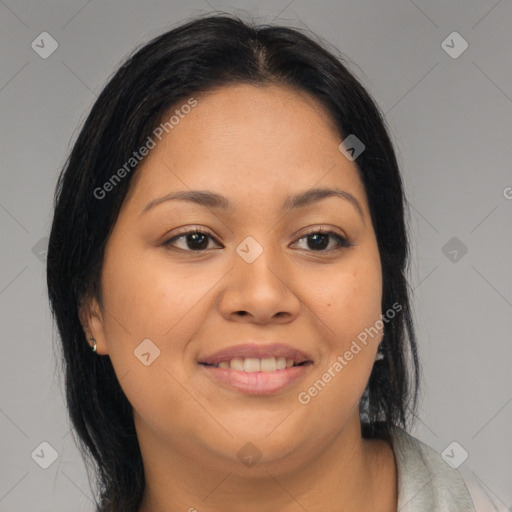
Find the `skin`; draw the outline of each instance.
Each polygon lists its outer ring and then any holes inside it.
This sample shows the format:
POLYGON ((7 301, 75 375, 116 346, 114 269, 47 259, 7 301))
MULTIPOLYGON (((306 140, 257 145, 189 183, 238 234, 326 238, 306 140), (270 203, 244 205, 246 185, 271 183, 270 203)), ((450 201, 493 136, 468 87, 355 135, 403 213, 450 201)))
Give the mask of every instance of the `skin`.
POLYGON ((366 195, 355 165, 338 150, 341 139, 326 110, 307 94, 283 87, 236 84, 197 96, 198 103, 149 153, 138 168, 107 245, 102 274, 103 308, 93 297, 81 311, 85 334, 96 338, 98 356, 108 355, 132 408, 146 475, 146 490, 140 512, 180 511, 313 512, 330 510, 391 512, 397 508, 397 476, 393 452, 387 442, 362 439, 358 403, 370 376, 382 330, 305 406, 297 401, 298 393, 308 390, 365 329, 374 325, 381 315, 382 282, 379 253, 366 195), (253 396, 219 386, 197 363, 201 356, 250 340, 285 342, 310 354, 313 361, 304 378, 274 395, 253 396), (325 198, 300 209, 284 213, 280 207, 287 196, 315 187, 336 187, 352 194, 362 207, 362 217, 352 203, 337 197, 325 198), (141 214, 148 202, 174 191, 211 190, 228 198, 233 208, 223 211, 184 201, 166 201, 141 214), (304 232, 322 227, 354 241, 353 247, 340 247, 331 235, 328 247, 317 251, 304 232), (251 264, 240 257, 235 249, 249 235, 261 245, 263 253, 251 264), (160 356, 146 367, 133 352, 147 337, 160 349, 160 356), (237 452, 250 441, 263 455, 257 464, 249 468, 238 459, 237 452), (185 236, 173 242, 175 251, 162 243, 196 226, 212 235, 198 243, 185 236))

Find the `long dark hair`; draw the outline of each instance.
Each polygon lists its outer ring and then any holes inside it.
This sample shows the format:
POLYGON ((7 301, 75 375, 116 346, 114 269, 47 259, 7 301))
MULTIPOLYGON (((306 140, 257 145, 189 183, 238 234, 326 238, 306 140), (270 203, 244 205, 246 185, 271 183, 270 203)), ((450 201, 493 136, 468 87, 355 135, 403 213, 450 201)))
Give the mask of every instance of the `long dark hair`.
POLYGON ((110 79, 93 106, 64 165, 55 191, 53 220, 47 257, 47 283, 51 309, 60 333, 67 407, 85 461, 94 463, 100 501, 98 511, 137 512, 145 487, 143 467, 130 404, 120 386, 109 357, 102 357, 92 352, 85 338, 78 310, 85 297, 96 297, 102 306, 100 279, 104 250, 136 168, 121 179, 105 197, 99 198, 97 192, 148 138, 171 108, 194 95, 231 83, 287 85, 308 93, 326 107, 339 130, 340 141, 352 133, 365 144, 365 149, 355 162, 366 192, 381 259, 383 283, 382 312, 395 309, 394 319, 385 323, 382 347, 383 358, 375 364, 360 404, 363 437, 388 437, 393 425, 407 428, 417 406, 419 368, 406 273, 408 242, 404 216, 405 199, 397 161, 382 115, 366 90, 344 65, 342 57, 325 48, 319 39, 295 29, 266 25, 256 26, 230 14, 198 17, 155 38, 131 54, 110 79))

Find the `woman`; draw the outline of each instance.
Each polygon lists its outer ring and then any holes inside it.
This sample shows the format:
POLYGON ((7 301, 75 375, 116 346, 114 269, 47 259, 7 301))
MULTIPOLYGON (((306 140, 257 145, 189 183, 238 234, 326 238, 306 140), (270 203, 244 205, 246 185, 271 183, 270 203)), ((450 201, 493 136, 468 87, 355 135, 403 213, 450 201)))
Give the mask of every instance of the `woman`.
POLYGON ((195 19, 154 39, 131 56, 107 84, 83 126, 59 180, 47 262, 49 296, 62 341, 68 409, 85 455, 91 455, 97 469, 100 511, 317 511, 476 510, 460 473, 406 431, 417 404, 419 366, 405 274, 408 252, 402 184, 397 163, 382 117, 365 89, 335 56, 298 31, 282 27, 254 27, 234 17, 221 15, 195 19))

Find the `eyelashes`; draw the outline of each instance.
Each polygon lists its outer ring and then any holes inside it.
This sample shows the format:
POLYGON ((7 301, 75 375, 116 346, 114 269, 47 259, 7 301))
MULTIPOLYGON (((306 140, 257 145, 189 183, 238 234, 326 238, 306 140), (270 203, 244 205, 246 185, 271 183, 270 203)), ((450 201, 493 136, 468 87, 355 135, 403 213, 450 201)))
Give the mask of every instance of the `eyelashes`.
POLYGON ((320 235, 320 240, 324 240, 330 237, 337 241, 337 245, 335 249, 331 249, 327 251, 317 251, 318 247, 323 248, 323 244, 316 244, 317 238, 315 238, 315 242, 316 248, 311 250, 315 252, 329 252, 332 250, 343 248, 348 248, 354 246, 353 242, 347 238, 339 234, 334 231, 321 228, 318 228, 302 234, 302 236, 297 240, 300 241, 306 239, 315 235, 320 235))
MULTIPOLYGON (((173 244, 177 240, 184 238, 188 241, 193 239, 193 243, 202 242, 202 245, 204 246, 204 241, 206 237, 215 240, 215 238, 208 232, 197 229, 185 231, 165 241, 162 245, 170 249, 174 250, 178 250, 187 251, 187 249, 179 248, 175 247, 173 244)), ((198 251, 196 246, 196 250, 189 249, 189 252, 200 252, 207 249, 207 247, 201 247, 200 246, 198 251)))
MULTIPOLYGON (((356 244, 351 240, 343 236, 332 230, 328 230, 323 228, 315 228, 301 234, 300 238, 295 241, 293 245, 305 240, 307 246, 306 251, 317 253, 330 253, 334 251, 346 248, 352 247, 356 244), (335 247, 330 249, 331 241, 335 241, 335 247)), ((201 253, 210 249, 208 241, 212 240, 218 243, 214 236, 209 231, 194 228, 182 232, 163 242, 162 246, 175 251, 201 253), (184 247, 178 247, 175 245, 180 239, 184 239, 184 247)))

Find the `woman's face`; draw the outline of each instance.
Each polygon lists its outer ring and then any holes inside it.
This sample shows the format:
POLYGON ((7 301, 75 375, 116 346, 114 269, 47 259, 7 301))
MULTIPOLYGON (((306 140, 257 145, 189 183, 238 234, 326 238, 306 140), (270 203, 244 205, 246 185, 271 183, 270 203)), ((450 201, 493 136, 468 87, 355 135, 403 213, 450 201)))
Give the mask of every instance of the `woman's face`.
POLYGON ((246 471, 259 456, 261 463, 296 466, 333 442, 349 424, 359 423, 358 402, 369 378, 382 333, 363 336, 380 319, 382 290, 380 259, 365 192, 354 163, 339 150, 340 138, 323 107, 306 94, 280 87, 241 85, 228 86, 196 97, 197 104, 172 125, 140 164, 107 245, 102 272, 103 308, 93 301, 97 313, 89 322, 100 355, 108 354, 133 411, 141 448, 158 453, 179 453, 208 465, 246 471), (353 201, 336 194, 303 195, 313 189, 336 189, 353 196, 353 201), (178 192, 187 194, 189 199, 161 199, 178 192), (310 362, 289 368, 289 360, 310 362), (193 191, 205 194, 200 202, 193 191), (196 228, 201 234, 185 235, 196 228), (221 362, 219 367, 204 364, 221 362))

